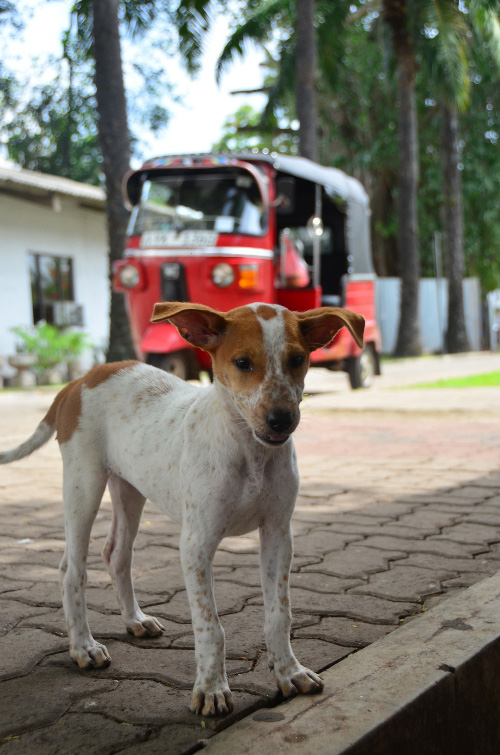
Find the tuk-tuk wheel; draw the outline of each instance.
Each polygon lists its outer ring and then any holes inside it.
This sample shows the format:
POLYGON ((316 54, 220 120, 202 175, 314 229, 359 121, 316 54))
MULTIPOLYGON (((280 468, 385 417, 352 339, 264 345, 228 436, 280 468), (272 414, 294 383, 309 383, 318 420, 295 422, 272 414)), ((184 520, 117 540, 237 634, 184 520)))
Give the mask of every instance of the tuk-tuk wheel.
POLYGON ((376 356, 372 347, 369 343, 362 353, 356 357, 352 357, 347 360, 348 373, 351 386, 353 389, 366 388, 370 387, 377 369, 376 360, 376 356))
POLYGON ((179 351, 162 356, 159 364, 159 368, 184 380, 190 379, 192 370, 191 365, 191 361, 187 352, 179 351))

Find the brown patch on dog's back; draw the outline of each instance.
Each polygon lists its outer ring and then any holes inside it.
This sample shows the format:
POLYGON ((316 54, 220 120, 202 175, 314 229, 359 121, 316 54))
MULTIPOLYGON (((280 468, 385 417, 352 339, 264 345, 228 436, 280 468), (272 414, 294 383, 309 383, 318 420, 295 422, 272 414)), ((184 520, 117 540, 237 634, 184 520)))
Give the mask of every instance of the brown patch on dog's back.
POLYGON ((135 360, 126 360, 126 361, 110 363, 95 366, 81 379, 86 387, 90 389, 94 388, 101 384, 118 372, 122 370, 139 364, 139 362, 135 360))
POLYGON ((268 305, 263 304, 256 309, 256 314, 264 320, 269 320, 275 318, 277 315, 277 311, 272 307, 268 305))
POLYGON ((95 366, 84 376, 70 383, 58 393, 44 419, 46 423, 57 428, 57 440, 61 444, 70 440, 78 426, 81 410, 81 395, 83 386, 89 389, 95 388, 120 371, 139 364, 140 363, 134 360, 104 364, 95 366))

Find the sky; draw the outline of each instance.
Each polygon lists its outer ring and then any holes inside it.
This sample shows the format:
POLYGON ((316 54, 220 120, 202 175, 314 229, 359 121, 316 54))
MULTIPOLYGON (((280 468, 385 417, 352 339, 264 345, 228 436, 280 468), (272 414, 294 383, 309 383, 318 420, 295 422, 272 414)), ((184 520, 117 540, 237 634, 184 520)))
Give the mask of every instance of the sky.
MULTIPOLYGON (((218 86, 215 81, 215 63, 229 33, 229 19, 220 15, 215 21, 212 32, 206 42, 201 70, 193 80, 182 67, 179 56, 165 62, 169 78, 181 99, 180 104, 166 98, 162 103, 171 113, 169 124, 158 139, 150 135, 137 133, 140 139, 139 149, 143 158, 165 153, 171 154, 208 151, 221 136, 223 122, 242 105, 247 103, 259 109, 264 103, 264 95, 230 95, 231 90, 254 89, 262 84, 262 73, 258 65, 263 58, 263 52, 249 45, 244 58, 231 63, 218 86)), ((4 46, 3 57, 5 64, 21 72, 30 70, 34 56, 39 56, 41 61, 45 55, 60 53, 62 31, 68 27, 70 2, 66 0, 18 0, 17 6, 25 22, 25 30, 12 42, 4 46)), ((39 68, 41 77, 47 74, 42 64, 39 68)), ((126 64, 127 52, 126 43, 122 46, 126 64)), ((124 83, 127 89, 127 75, 124 83)))

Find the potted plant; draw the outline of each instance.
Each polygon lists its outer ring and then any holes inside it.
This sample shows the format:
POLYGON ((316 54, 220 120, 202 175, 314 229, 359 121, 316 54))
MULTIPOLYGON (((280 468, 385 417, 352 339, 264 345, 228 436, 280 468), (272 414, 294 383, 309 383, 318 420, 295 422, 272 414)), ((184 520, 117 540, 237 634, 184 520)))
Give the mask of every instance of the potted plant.
POLYGON ((74 362, 91 343, 86 333, 61 329, 42 321, 32 328, 19 326, 12 329, 19 339, 18 356, 30 355, 34 360, 32 366, 37 375, 39 384, 51 384, 62 382, 63 376, 60 369, 64 364, 66 373, 68 363, 74 362))

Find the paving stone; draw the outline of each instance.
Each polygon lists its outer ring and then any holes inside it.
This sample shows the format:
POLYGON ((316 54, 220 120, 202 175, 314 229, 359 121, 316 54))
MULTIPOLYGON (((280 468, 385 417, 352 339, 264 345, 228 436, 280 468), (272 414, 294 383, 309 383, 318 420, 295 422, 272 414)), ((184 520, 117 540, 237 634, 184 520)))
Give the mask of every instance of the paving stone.
POLYGON ((123 679, 111 693, 94 697, 86 697, 79 700, 72 706, 72 712, 83 713, 90 709, 94 713, 101 714, 121 722, 139 725, 160 725, 168 721, 175 723, 183 723, 188 716, 189 705, 191 694, 190 689, 176 689, 159 682, 146 679, 123 679))
MULTIPOLYGON (((134 753, 137 746, 148 734, 144 727, 126 726, 99 715, 66 713, 61 719, 50 725, 18 735, 2 744, 2 749, 6 755, 17 755, 35 753, 46 755, 60 755, 64 752, 69 753, 85 753, 85 755, 109 755, 123 749, 134 746, 134 753)), ((197 741, 193 736, 193 743, 197 741)))
POLYGON ((469 514, 465 514, 462 518, 463 522, 469 522, 477 524, 489 525, 495 527, 500 527, 500 509, 497 511, 484 512, 483 507, 479 508, 479 507, 469 514))
MULTIPOLYGON (((406 558, 407 554, 402 550, 387 551, 364 547, 364 540, 362 545, 357 543, 347 547, 342 551, 327 554, 320 564, 302 567, 301 573, 324 573, 339 577, 365 579, 371 574, 387 569, 391 561, 399 559, 406 558)), ((401 549, 402 543, 394 540, 397 546, 401 549)))
POLYGON ((342 617, 322 617, 316 625, 296 629, 293 633, 294 638, 320 639, 346 647, 362 648, 379 639, 397 627, 391 625, 371 624, 342 617))
POLYGON ((7 737, 20 734, 26 731, 55 723, 72 704, 81 697, 100 694, 115 689, 117 682, 112 679, 96 679, 82 672, 78 673, 71 669, 49 666, 35 669, 27 676, 17 677, 0 683, 0 697, 2 704, 0 723, 0 737, 7 737))
MULTIPOLYGON (((264 627, 264 606, 257 606, 245 606, 241 612, 225 615, 220 619, 225 633, 226 657, 236 659, 247 660, 257 657, 260 651, 265 650, 264 627)), ((292 628, 308 626, 318 621, 317 617, 300 614, 294 614, 292 605, 292 628)), ((194 638, 191 631, 189 634, 173 641, 172 646, 183 648, 194 648, 194 638)))
POLYGON ((1 638, 2 650, 0 657, 0 680, 22 675, 34 668, 45 656, 60 652, 67 646, 67 639, 58 637, 38 629, 16 627, 1 638))
POLYGON ((362 539, 362 535, 352 534, 338 534, 332 530, 328 530, 324 529, 314 529, 307 535, 302 535, 294 538, 294 550, 298 556, 313 556, 322 555, 332 551, 342 550, 346 544, 362 539))
POLYGON ((500 531, 498 527, 493 527, 481 524, 469 523, 461 523, 448 527, 444 527, 441 534, 430 538, 430 540, 446 540, 460 543, 481 545, 500 542, 500 531))
MULTIPOLYGON (((72 711, 82 713, 88 710, 108 716, 115 720, 131 724, 158 726, 167 723, 180 723, 187 724, 197 720, 189 709, 191 694, 191 689, 175 689, 154 681, 127 679, 120 682, 116 689, 108 694, 80 700, 72 706, 72 711)), ((234 696, 235 709, 230 717, 224 721, 226 725, 240 714, 246 707, 251 706, 255 703, 255 696, 235 691, 234 696)))
POLYGON ((494 496, 492 489, 488 486, 483 487, 479 485, 464 486, 453 489, 453 495, 464 500, 473 505, 494 496))
MULTIPOLYGON (((300 639, 292 641, 292 649, 299 662, 317 672, 337 662, 351 653, 356 648, 344 647, 320 640, 300 639)), ((231 688, 251 691, 261 695, 269 702, 273 701, 280 697, 273 674, 268 667, 267 653, 262 651, 253 670, 248 673, 236 675, 230 679, 231 688)))
POLYGON ((455 576, 452 571, 422 569, 412 566, 395 564, 391 569, 374 575, 370 577, 367 584, 352 589, 352 594, 367 594, 391 600, 403 600, 415 602, 420 602, 424 597, 441 591, 441 580, 450 579, 455 576))
POLYGON ((445 589, 454 588, 458 587, 463 588, 469 587, 487 577, 486 575, 475 572, 462 572, 460 576, 447 580, 443 581, 442 584, 445 589))
MULTIPOLYGON (((400 617, 420 612, 420 606, 416 603, 392 601, 365 595, 358 595, 351 593, 343 595, 331 594, 327 597, 311 591, 298 588, 291 588, 291 602, 295 613, 307 613, 320 616, 342 616, 363 621, 386 624, 398 624, 400 617)), ((253 599, 251 604, 259 604, 261 599, 253 599)))
POLYGON ((500 568, 500 548, 500 544, 494 543, 489 546, 488 552, 482 553, 475 558, 485 561, 483 562, 495 561, 499 562, 498 568, 500 568))
MULTIPOLYGON (((174 592, 184 588, 185 584, 180 562, 178 561, 168 563, 165 567, 155 568, 143 571, 141 576, 134 577, 134 585, 137 591, 149 594, 168 596, 172 596, 174 592)), ((214 574, 215 578, 228 576, 232 574, 232 569, 229 567, 224 567, 214 566, 214 574)))
POLYGON ((2 598, 9 599, 9 593, 19 592, 19 591, 28 589, 32 587, 34 583, 23 580, 17 580, 2 578, 0 575, 0 599, 2 598))
MULTIPOLYGON (((248 566, 244 566, 224 573, 223 576, 224 582, 233 582, 237 584, 255 588, 257 592, 262 592, 260 567, 256 566, 252 567, 248 566)), ((328 580, 329 588, 327 591, 340 592, 358 583, 358 580, 350 579, 338 579, 324 575, 323 584, 324 586, 328 580)), ((301 579, 304 573, 299 574, 296 570, 299 567, 292 568, 291 582, 301 579)), ((320 563, 319 557, 314 563, 320 563)), ((320 591, 325 591, 320 588, 316 588, 320 591)), ((304 563, 308 564, 307 559, 304 563)))
POLYGON ((372 505, 358 510, 356 514, 368 517, 387 517, 390 519, 398 518, 403 515, 412 512, 415 507, 415 503, 399 502, 377 502, 372 505))
POLYGON ((343 659, 356 650, 356 647, 340 646, 322 639, 312 638, 295 638, 292 642, 292 648, 295 655, 301 664, 319 673, 324 669, 343 659))
POLYGON ((472 571, 484 574, 491 574, 491 569, 486 558, 487 554, 481 554, 472 559, 466 558, 456 558, 427 553, 413 553, 408 556, 404 563, 410 566, 417 566, 432 570, 438 569, 450 570, 456 573, 464 571, 472 571))
POLYGON ((5 600, 0 603, 0 637, 11 630, 19 624, 30 620, 32 616, 36 622, 35 617, 45 613, 48 610, 44 607, 37 607, 35 606, 27 608, 25 604, 14 601, 9 601, 5 600))
POLYGON ((373 526, 389 523, 393 521, 392 518, 385 516, 372 516, 368 522, 366 516, 355 511, 350 511, 339 514, 333 514, 330 521, 329 525, 334 529, 337 523, 342 525, 349 524, 357 524, 373 526))
POLYGON ((387 550, 393 550, 398 547, 402 548, 409 553, 416 552, 440 554, 447 555, 451 557, 471 557, 481 552, 485 549, 485 545, 458 543, 447 540, 438 540, 434 538, 430 538, 423 540, 414 540, 406 539, 403 541, 393 537, 371 536, 362 541, 364 546, 387 550))
MULTIPOLYGON (((431 506, 423 506, 410 513, 405 514, 399 517, 396 525, 412 528, 420 528, 424 529, 431 528, 441 529, 443 527, 451 525, 456 521, 459 515, 452 512, 442 510, 431 506)), ((463 514, 460 511, 460 516, 463 514)))
MULTIPOLYGON (((194 652, 189 649, 153 647, 130 642, 124 642, 114 639, 106 640, 106 645, 112 660, 111 665, 105 669, 88 670, 82 671, 76 668, 67 653, 61 653, 52 655, 43 662, 43 666, 56 666, 74 670, 75 675, 81 674, 98 679, 112 679, 121 680, 128 679, 149 680, 187 690, 191 689, 194 683, 196 667, 194 652)), ((226 663, 228 675, 248 671, 251 667, 251 661, 244 661, 240 659, 227 659, 226 663)))
POLYGON ((378 523, 373 524, 365 520, 365 524, 342 524, 328 525, 331 529, 337 533, 350 533, 359 535, 361 539, 371 534, 377 534, 407 538, 417 538, 421 539, 432 534, 439 534, 439 528, 433 527, 412 527, 405 525, 403 526, 399 525, 399 520, 391 521, 387 524, 382 524, 378 523))
MULTIPOLYGON (((236 584, 218 578, 215 582, 215 598, 219 615, 241 611, 246 602, 257 594, 262 592, 261 588, 236 584)), ((185 590, 180 590, 169 602, 158 603, 151 607, 151 612, 158 616, 177 621, 189 622, 191 619, 191 614, 185 590)))
POLYGON ((39 581, 59 583, 58 569, 50 566, 42 566, 38 563, 24 563, 21 567, 15 563, 0 563, 0 576, 10 579, 20 576, 24 579, 31 582, 39 581))
MULTIPOLYGON (((197 718, 195 723, 191 725, 179 724, 165 725, 161 729, 150 734, 148 740, 134 745, 130 750, 131 755, 167 755, 176 755, 194 752, 203 747, 203 743, 215 734, 215 729, 206 726, 206 720, 197 718)), ((107 755, 106 750, 102 755, 107 755)))
POLYGON ((351 588, 364 583, 361 579, 357 579, 341 577, 336 577, 331 575, 305 572, 291 573, 290 582, 291 587, 300 587, 322 593, 342 593, 351 588))
MULTIPOLYGON (((88 620, 93 636, 97 639, 104 638, 118 638, 132 643, 136 642, 143 647, 170 647, 172 639, 190 633, 190 626, 185 624, 177 623, 163 619, 161 622, 164 627, 164 632, 160 637, 150 638, 135 638, 127 633, 121 615, 113 614, 105 614, 88 609, 88 620)), ((34 627, 41 628, 45 631, 62 636, 66 635, 66 625, 63 608, 56 611, 52 610, 47 613, 38 614, 24 620, 19 624, 23 627, 34 627)), ((37 610, 47 612, 48 608, 42 609, 37 610)), ((154 616, 154 609, 150 612, 154 616)))

